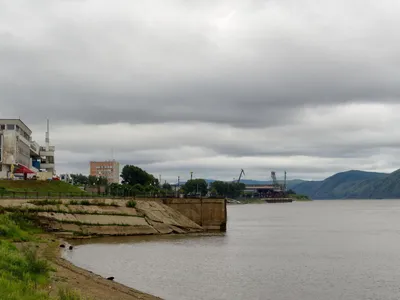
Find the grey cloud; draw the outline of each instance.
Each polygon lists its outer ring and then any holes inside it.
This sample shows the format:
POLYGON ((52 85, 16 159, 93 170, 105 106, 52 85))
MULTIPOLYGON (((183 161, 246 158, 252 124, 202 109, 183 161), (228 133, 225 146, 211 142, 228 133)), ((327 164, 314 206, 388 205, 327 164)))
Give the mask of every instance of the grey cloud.
MULTIPOLYGON (((261 23, 259 27, 251 27, 253 31, 238 31, 237 38, 230 36, 228 40, 237 41, 231 46, 237 48, 237 53, 248 53, 235 56, 235 49, 229 48, 226 53, 210 39, 214 29, 204 21, 196 26, 189 22, 191 11, 180 2, 174 2, 175 8, 189 14, 184 20, 173 22, 150 23, 138 13, 143 11, 138 4, 129 3, 138 10, 130 19, 125 15, 119 20, 111 13, 108 19, 99 14, 99 21, 86 21, 84 13, 77 14, 73 19, 57 12, 61 18, 49 17, 55 8, 47 2, 43 1, 45 25, 39 41, 31 41, 9 29, 3 29, 0 51, 1 70, 2 106, 27 118, 34 123, 38 121, 44 106, 48 115, 60 122, 80 122, 92 124, 106 124, 121 121, 133 123, 150 123, 192 120, 233 125, 239 127, 256 127, 287 123, 306 106, 321 104, 325 105, 361 101, 377 102, 381 101, 398 102, 400 71, 392 66, 398 63, 400 57, 394 50, 373 54, 376 48, 375 39, 385 39, 365 31, 365 40, 340 40, 340 28, 335 32, 334 23, 324 24, 333 32, 331 41, 322 32, 312 32, 312 26, 323 25, 301 20, 312 34, 299 34, 277 27, 276 33, 271 33, 270 23, 261 23), (371 52, 365 53, 353 50, 349 42, 361 48, 370 46, 371 52), (185 22, 191 25, 185 28, 185 22)), ((268 14, 268 2, 255 1, 243 10, 242 20, 249 21, 258 4, 264 6, 262 13, 268 14)), ((398 49, 399 45, 388 35, 389 45, 381 41, 380 47, 398 49)), ((212 10, 200 5, 200 17, 207 18, 212 10)), ((285 1, 275 5, 289 10, 292 1, 285 1)), ((77 10, 84 2, 75 4, 77 10)))
MULTIPOLYGON (((184 167, 175 167, 176 158, 169 153, 175 150, 185 157, 192 153, 181 148, 185 145, 200 148, 207 154, 204 158, 220 155, 231 157, 280 157, 301 156, 329 158, 347 158, 360 166, 383 167, 371 161, 373 156, 381 152, 388 153, 399 147, 396 138, 391 139, 385 134, 395 122, 384 124, 381 130, 383 136, 367 135, 360 140, 360 126, 374 127, 374 119, 367 126, 359 120, 342 125, 342 116, 337 112, 337 124, 321 127, 322 120, 307 124, 304 114, 320 114, 319 106, 329 109, 347 103, 375 103, 398 104, 400 95, 400 46, 396 30, 400 20, 391 7, 396 4, 390 0, 361 5, 360 1, 283 1, 148 1, 142 2, 122 1, 34 1, 0 1, 0 102, 1 114, 10 117, 20 117, 33 128, 44 133, 44 118, 49 117, 57 135, 52 139, 60 151, 61 169, 87 168, 87 160, 109 156, 108 148, 114 147, 122 163, 137 163, 154 171, 187 172, 192 163, 184 167), (56 128, 81 124, 93 125, 123 123, 138 124, 165 124, 164 129, 174 131, 174 125, 186 127, 195 122, 214 126, 216 133, 199 126, 198 131, 168 135, 157 127, 157 140, 146 131, 142 135, 120 136, 120 141, 111 145, 105 134, 94 127, 82 127, 90 135, 104 136, 101 141, 90 138, 71 139, 66 132, 58 132, 56 128), (211 23, 235 11, 230 29, 220 30, 211 23), (239 136, 227 140, 231 128, 239 136), (359 162, 358 158, 366 158, 371 163, 359 162), (227 131, 218 131, 220 127, 228 127, 227 131), (251 135, 256 130, 260 135, 251 135)), ((231 178, 229 166, 217 167, 198 166, 199 172, 231 178)), ((326 165, 308 167, 300 166, 293 169, 294 174, 326 174, 326 165)), ((340 171, 345 165, 329 166, 331 171, 340 171)), ((254 166, 254 174, 264 174, 254 166)), ((203 157, 196 152, 193 157, 203 157)))

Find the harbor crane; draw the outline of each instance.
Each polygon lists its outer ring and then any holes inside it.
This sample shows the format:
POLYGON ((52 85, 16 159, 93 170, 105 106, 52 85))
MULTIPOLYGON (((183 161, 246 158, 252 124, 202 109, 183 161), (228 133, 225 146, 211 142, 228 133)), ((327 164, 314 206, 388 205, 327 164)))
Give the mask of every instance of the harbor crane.
POLYGON ((277 189, 278 189, 284 192, 286 192, 287 184, 286 185, 287 179, 287 173, 288 172, 284 171, 284 181, 283 185, 279 184, 279 183, 276 177, 276 173, 275 171, 271 171, 271 173, 272 183, 276 190, 277 189))
POLYGON ((240 183, 240 181, 242 177, 243 174, 245 177, 245 173, 243 169, 242 168, 237 182, 238 183, 240 183))

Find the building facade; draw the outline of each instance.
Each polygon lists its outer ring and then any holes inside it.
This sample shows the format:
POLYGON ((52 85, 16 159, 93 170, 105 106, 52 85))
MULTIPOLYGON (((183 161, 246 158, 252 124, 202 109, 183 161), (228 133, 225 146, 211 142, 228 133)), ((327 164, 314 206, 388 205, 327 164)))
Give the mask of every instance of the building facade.
POLYGON ((120 181, 120 163, 114 160, 109 160, 111 161, 91 161, 90 164, 90 175, 93 176, 99 177, 103 177, 107 178, 109 184, 110 183, 119 183, 120 181))
MULTIPOLYGON (((55 147, 46 142, 46 146, 41 146, 31 139, 32 132, 28 126, 24 122, 19 119, 0 119, 0 178, 11 178, 14 168, 20 166, 26 167, 35 172, 48 172, 54 175, 55 173, 55 168, 54 157, 55 147)), ((48 136, 48 131, 46 134, 46 139, 48 136)))

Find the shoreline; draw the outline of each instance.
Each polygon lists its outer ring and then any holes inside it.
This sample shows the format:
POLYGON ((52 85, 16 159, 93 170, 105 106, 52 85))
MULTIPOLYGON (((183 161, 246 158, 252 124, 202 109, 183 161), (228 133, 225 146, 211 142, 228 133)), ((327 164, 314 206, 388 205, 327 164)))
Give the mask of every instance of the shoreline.
POLYGON ((140 291, 117 282, 109 280, 101 276, 83 268, 76 266, 62 257, 63 251, 68 251, 60 248, 60 244, 69 245, 69 243, 62 239, 50 235, 46 237, 43 248, 41 252, 41 256, 49 261, 54 266, 55 270, 51 277, 52 279, 52 283, 49 294, 55 293, 59 287, 67 287, 71 289, 76 290, 86 299, 97 300, 162 300, 162 298, 149 294, 140 291))

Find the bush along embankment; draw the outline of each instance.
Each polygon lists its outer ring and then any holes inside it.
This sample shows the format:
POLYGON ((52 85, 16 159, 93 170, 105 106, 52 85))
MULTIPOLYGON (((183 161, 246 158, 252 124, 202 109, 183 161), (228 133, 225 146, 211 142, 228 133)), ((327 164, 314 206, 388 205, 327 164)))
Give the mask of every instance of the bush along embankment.
POLYGON ((50 297, 51 274, 54 270, 48 261, 42 258, 38 254, 38 250, 42 241, 37 235, 40 231, 26 218, 22 214, 16 213, 0 214, 0 299, 5 300, 77 300, 84 299, 76 292, 61 287, 56 295, 50 297))

